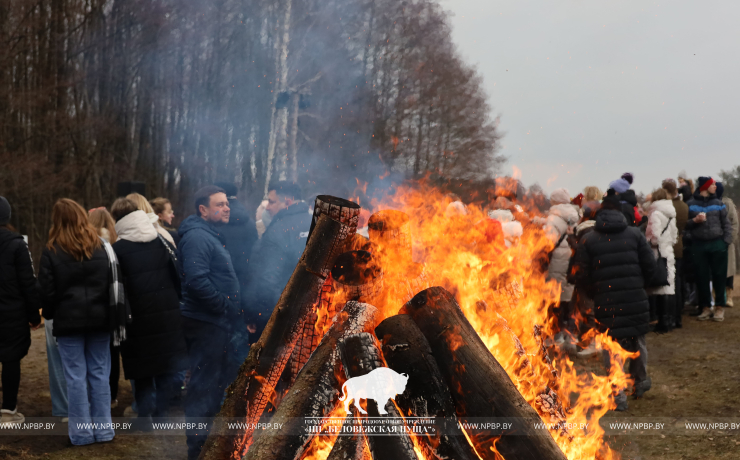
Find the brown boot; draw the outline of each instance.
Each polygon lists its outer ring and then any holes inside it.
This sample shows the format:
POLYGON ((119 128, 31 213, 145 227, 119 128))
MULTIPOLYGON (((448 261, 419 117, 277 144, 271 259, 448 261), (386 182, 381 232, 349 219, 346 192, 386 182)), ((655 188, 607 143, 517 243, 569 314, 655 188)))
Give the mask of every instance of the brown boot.
POLYGON ((727 288, 726 291, 726 297, 727 295, 726 302, 726 307, 734 307, 733 298, 733 289, 727 288))

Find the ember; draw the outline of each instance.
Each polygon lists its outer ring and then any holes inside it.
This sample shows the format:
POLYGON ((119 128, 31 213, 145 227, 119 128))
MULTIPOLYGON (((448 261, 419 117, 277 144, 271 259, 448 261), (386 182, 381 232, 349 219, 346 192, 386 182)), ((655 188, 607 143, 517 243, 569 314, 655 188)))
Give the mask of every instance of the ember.
MULTIPOLYGON (((613 406, 612 392, 629 384, 621 365, 630 355, 604 334, 594 337, 612 358, 608 375, 578 374, 569 358, 547 348, 555 331, 547 321, 547 307, 558 298, 558 287, 535 266, 538 255, 553 248, 539 227, 527 225, 513 245, 491 235, 488 210, 470 206, 462 212, 446 213, 449 200, 438 191, 422 186, 400 190, 391 200, 372 203, 374 213, 369 220, 369 242, 355 233, 360 206, 337 198, 321 196, 317 199, 312 230, 306 249, 263 334, 242 367, 239 378, 230 387, 221 417, 245 417, 249 423, 268 418, 288 427, 285 431, 245 432, 236 438, 217 426, 207 443, 200 458, 351 459, 421 459, 444 458, 469 459, 603 459, 618 458, 603 441, 598 419, 613 406), (376 386, 389 385, 370 371, 386 367, 393 373, 406 375, 409 383, 397 396, 393 388, 384 388, 391 400, 359 395, 362 411, 352 408, 347 413, 340 399, 343 382, 366 374, 376 386), (341 427, 363 426, 392 418, 408 428, 414 419, 427 417, 439 421, 437 432, 418 434, 411 430, 389 437, 372 436, 367 430, 340 436, 324 431, 331 421, 341 427), (324 420, 321 429, 299 432, 304 416, 324 420), (478 429, 477 421, 488 420, 488 429, 478 429), (485 227, 485 232, 469 231, 485 227)), ((520 213, 531 219, 538 211, 525 208, 520 213)))

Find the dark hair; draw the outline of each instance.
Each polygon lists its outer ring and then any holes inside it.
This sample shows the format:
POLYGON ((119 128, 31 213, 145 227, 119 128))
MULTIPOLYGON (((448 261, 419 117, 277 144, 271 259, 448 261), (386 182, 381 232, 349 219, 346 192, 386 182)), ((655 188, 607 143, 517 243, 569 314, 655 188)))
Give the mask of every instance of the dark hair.
POLYGON ((216 182, 214 185, 217 187, 219 187, 224 190, 225 194, 229 197, 236 196, 238 192, 238 189, 235 184, 228 182, 216 182))
POLYGON ((207 207, 210 205, 210 197, 215 194, 220 193, 227 194, 223 188, 213 185, 209 185, 202 188, 198 190, 195 194, 195 210, 198 215, 200 215, 200 211, 199 208, 201 204, 207 207))
POLYGON ((295 200, 302 200, 302 191, 299 185, 293 182, 283 181, 272 181, 268 187, 268 192, 274 190, 278 196, 283 196, 292 198, 295 200))
POLYGON ((662 188, 666 190, 669 194, 671 198, 676 195, 677 191, 677 188, 676 183, 671 180, 664 180, 662 184, 662 188))
POLYGON ((110 213, 113 219, 117 222, 124 217, 138 210, 137 205, 131 200, 127 198, 118 198, 111 207, 110 213))

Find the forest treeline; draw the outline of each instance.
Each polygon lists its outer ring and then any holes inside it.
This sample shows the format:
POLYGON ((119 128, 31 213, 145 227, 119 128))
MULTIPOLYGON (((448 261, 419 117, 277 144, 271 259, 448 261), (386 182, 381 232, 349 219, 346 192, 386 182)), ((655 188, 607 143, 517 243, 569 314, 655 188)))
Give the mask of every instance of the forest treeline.
POLYGON ((146 181, 148 197, 168 196, 179 215, 190 213, 189 197, 198 187, 219 180, 234 181, 247 200, 261 199, 268 179, 296 179, 307 193, 350 193, 357 183, 372 183, 382 177, 418 178, 427 175, 465 180, 480 180, 492 174, 504 160, 497 152, 499 136, 476 71, 464 63, 452 43, 445 12, 432 0, 0 0, 0 193, 12 202, 14 213, 11 223, 29 238, 35 256, 47 238, 52 204, 58 197, 70 197, 89 207, 111 204, 119 181, 146 181))

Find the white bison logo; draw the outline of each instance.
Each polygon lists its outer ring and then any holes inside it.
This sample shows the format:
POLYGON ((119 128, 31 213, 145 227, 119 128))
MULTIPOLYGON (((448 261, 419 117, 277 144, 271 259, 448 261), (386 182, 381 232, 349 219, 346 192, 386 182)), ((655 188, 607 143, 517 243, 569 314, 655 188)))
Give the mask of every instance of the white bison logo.
POLYGON ((351 378, 344 383, 342 387, 342 395, 339 400, 344 402, 345 412, 349 412, 350 401, 354 400, 355 407, 363 414, 368 413, 359 406, 360 399, 371 399, 375 400, 378 406, 379 413, 383 415, 387 414, 384 407, 388 400, 404 392, 408 379, 408 374, 399 374, 390 368, 380 367, 363 376, 351 378))

